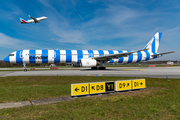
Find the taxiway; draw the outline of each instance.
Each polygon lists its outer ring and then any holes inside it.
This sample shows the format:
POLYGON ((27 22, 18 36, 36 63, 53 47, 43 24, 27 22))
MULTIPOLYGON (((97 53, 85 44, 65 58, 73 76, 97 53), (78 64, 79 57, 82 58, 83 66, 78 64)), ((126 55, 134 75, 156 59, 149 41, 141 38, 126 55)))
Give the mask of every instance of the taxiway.
POLYGON ((167 75, 170 78, 180 78, 180 66, 177 67, 107 67, 107 69, 105 70, 92 70, 89 68, 60 68, 57 70, 37 70, 33 71, 33 70, 25 72, 23 70, 21 71, 0 71, 0 75, 1 77, 12 76, 58 76, 56 75, 61 76, 118 76, 137 77, 145 77, 162 78, 166 78, 167 75))

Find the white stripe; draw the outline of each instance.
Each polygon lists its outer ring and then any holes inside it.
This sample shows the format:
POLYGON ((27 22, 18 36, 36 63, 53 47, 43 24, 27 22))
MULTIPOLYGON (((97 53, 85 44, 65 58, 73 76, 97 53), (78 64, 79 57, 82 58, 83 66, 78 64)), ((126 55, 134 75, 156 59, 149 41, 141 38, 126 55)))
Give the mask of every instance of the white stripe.
MULTIPOLYGON (((128 55, 127 57, 123 57, 123 62, 121 63, 127 63, 128 61, 128 55)), ((123 51, 123 53, 126 53, 128 51, 123 51)))
POLYGON ((109 55, 109 54, 108 50, 103 50, 104 54, 105 55, 109 55))
POLYGON ((40 58, 42 55, 42 50, 36 50, 36 60, 35 58, 37 64, 38 63, 42 63, 42 59, 40 58))
POLYGON ((83 58, 88 58, 89 56, 89 54, 87 50, 82 50, 83 54, 83 58))
POLYGON ((77 63, 77 50, 71 50, 72 56, 72 63, 77 63))
MULTIPOLYGON (((116 59, 115 57, 114 62, 114 63, 118 63, 119 59, 116 59)), ((113 53, 116 54, 119 52, 117 50, 113 50, 113 53)))
POLYGON ((64 50, 60 50, 60 63, 66 63, 66 51, 64 50))
POLYGON ((157 54, 157 52, 159 45, 159 33, 155 35, 155 51, 157 54))
POLYGON ((14 54, 14 56, 10 56, 9 59, 10 63, 16 63, 16 51, 10 54, 14 54))
POLYGON ((98 57, 99 55, 99 54, 98 50, 93 50, 94 56, 94 57, 98 57))
POLYGON ((29 50, 23 50, 23 63, 29 63, 29 50))
POLYGON ((131 62, 136 62, 138 57, 137 58, 137 53, 133 53, 133 61, 131 62))
POLYGON ((143 51, 141 51, 142 56, 142 60, 140 61, 144 61, 146 58, 146 53, 143 51))
POLYGON ((54 63, 54 50, 48 50, 48 63, 54 63))

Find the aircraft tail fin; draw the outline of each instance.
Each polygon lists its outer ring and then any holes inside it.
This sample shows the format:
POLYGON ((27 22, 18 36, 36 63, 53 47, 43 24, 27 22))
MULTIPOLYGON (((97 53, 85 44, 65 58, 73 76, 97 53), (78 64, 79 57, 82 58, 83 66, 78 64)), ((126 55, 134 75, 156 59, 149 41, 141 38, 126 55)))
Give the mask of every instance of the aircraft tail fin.
POLYGON ((27 23, 27 21, 20 17, 21 24, 22 23, 27 23))
POLYGON ((144 48, 144 49, 148 49, 148 51, 153 53, 156 54, 158 50, 161 38, 162 34, 163 33, 157 32, 148 43, 144 48))

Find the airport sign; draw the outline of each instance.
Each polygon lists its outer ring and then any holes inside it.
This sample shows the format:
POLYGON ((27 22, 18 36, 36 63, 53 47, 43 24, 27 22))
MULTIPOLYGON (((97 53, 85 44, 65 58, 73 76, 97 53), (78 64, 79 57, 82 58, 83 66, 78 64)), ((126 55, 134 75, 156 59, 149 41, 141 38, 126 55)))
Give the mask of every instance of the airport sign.
POLYGON ((132 86, 131 84, 131 80, 118 80, 120 81, 115 81, 115 91, 120 91, 131 90, 132 86))
POLYGON ((76 84, 71 84, 71 96, 77 96, 84 95, 88 95, 89 93, 89 83, 80 83, 76 84))
POLYGON ((141 89, 146 88, 146 84, 145 79, 134 79, 136 80, 132 80, 132 89, 141 89))
POLYGON ((105 82, 106 92, 114 92, 114 81, 108 81, 110 82, 105 82))
POLYGON ((106 89, 105 91, 105 82, 93 82, 95 83, 90 83, 90 94, 104 93, 105 93, 106 89))

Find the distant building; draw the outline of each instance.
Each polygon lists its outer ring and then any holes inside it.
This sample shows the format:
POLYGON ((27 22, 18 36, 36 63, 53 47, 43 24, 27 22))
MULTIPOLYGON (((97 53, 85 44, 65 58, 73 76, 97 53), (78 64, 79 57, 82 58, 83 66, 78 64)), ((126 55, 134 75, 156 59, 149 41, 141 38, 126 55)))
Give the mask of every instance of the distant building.
POLYGON ((173 65, 175 63, 171 61, 168 61, 167 64, 169 65, 173 65))

